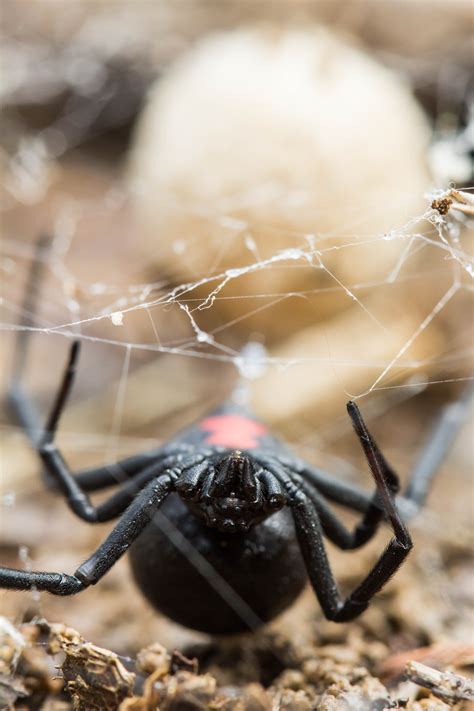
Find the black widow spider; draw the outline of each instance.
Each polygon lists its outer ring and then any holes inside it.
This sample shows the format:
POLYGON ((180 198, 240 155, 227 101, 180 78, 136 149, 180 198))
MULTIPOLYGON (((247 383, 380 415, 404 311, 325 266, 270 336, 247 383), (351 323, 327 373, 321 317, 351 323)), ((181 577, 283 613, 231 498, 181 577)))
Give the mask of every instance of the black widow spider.
MULTIPOLYGON (((289 606, 299 594, 308 577, 326 618, 340 623, 357 618, 405 560, 413 542, 395 503, 400 481, 371 436, 356 404, 350 401, 346 406, 376 484, 372 496, 296 458, 253 415, 229 402, 159 449, 132 456, 114 464, 73 474, 54 441, 58 423, 73 383, 80 345, 76 340, 72 345, 66 369, 45 428, 41 427, 34 407, 20 386, 28 339, 27 331, 20 331, 15 362, 15 377, 8 397, 17 417, 72 512, 87 523, 100 523, 121 517, 100 547, 71 575, 0 568, 0 588, 47 591, 56 595, 74 595, 97 583, 129 548, 135 580, 152 605, 179 623, 208 633, 229 634, 259 627, 289 606), (393 538, 363 581, 346 597, 341 596, 327 559, 323 535, 343 550, 353 550, 371 540, 383 520, 390 522, 393 538), (329 507, 327 499, 363 514, 353 531, 348 531, 329 507), (122 488, 98 506, 92 504, 88 494, 120 483, 122 488)), ((467 390, 459 402, 445 407, 413 471, 404 497, 399 499, 405 519, 415 512, 425 499, 433 475, 463 421, 470 395, 467 390)), ((31 312, 31 291, 25 302, 25 313, 31 312)))

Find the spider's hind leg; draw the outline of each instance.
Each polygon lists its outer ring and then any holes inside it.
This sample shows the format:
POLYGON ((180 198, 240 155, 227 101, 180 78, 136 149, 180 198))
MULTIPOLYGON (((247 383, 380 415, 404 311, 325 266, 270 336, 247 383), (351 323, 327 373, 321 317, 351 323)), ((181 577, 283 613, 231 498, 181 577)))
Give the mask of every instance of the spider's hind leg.
POLYGON ((373 596, 380 591, 405 560, 413 546, 410 535, 396 512, 390 512, 389 517, 395 535, 376 563, 365 578, 349 596, 343 598, 332 573, 323 540, 323 530, 318 514, 306 495, 298 489, 291 498, 291 505, 297 535, 310 580, 324 613, 327 618, 336 622, 345 622, 358 617, 368 606, 373 596))

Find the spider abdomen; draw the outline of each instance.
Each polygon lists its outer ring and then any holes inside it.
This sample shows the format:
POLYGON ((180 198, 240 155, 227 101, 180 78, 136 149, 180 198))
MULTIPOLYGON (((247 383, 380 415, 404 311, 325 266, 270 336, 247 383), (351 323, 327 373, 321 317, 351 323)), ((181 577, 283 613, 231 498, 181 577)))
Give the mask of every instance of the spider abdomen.
POLYGON ((134 576, 144 595, 155 608, 182 625, 211 634, 233 634, 254 628, 271 620, 290 605, 301 592, 306 582, 306 571, 296 539, 290 512, 286 509, 279 511, 244 533, 225 533, 209 527, 191 512, 178 496, 172 495, 129 551, 134 576))

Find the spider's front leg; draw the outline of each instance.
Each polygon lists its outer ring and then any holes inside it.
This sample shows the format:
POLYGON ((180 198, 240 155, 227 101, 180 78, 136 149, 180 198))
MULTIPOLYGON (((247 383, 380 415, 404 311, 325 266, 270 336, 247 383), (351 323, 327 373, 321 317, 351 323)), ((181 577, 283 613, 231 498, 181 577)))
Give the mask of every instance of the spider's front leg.
POLYGON ((336 622, 345 622, 358 617, 368 606, 372 597, 379 592, 401 565, 412 548, 412 541, 398 514, 395 519, 390 518, 395 535, 382 555, 362 583, 345 600, 341 595, 330 567, 324 545, 322 528, 317 513, 306 495, 298 490, 289 496, 298 539, 311 583, 326 617, 336 622))
POLYGON ((0 588, 23 590, 35 589, 49 592, 56 595, 71 595, 80 592, 89 586, 98 582, 128 549, 152 519, 158 509, 173 489, 175 478, 168 474, 164 474, 147 485, 135 498, 104 542, 73 574, 26 571, 0 567, 0 588))
POLYGON ((27 287, 22 306, 22 327, 18 332, 14 351, 12 381, 7 398, 16 418, 38 453, 56 485, 65 496, 71 509, 80 517, 87 521, 93 522, 97 520, 93 507, 85 493, 100 490, 126 481, 134 477, 149 465, 165 458, 168 453, 165 449, 157 449, 130 457, 114 464, 87 470, 76 475, 71 472, 54 442, 55 434, 61 414, 73 385, 80 345, 77 341, 72 343, 68 362, 50 413, 46 426, 43 425, 35 404, 25 392, 22 383, 31 341, 31 332, 28 328, 35 323, 37 296, 44 261, 43 256, 49 254, 51 239, 46 235, 38 240, 35 258, 32 263, 27 287))
MULTIPOLYGON (((281 483, 292 482, 304 493, 315 508, 321 523, 324 534, 342 550, 351 550, 361 547, 371 539, 376 533, 385 516, 384 510, 377 487, 371 497, 365 493, 363 500, 364 504, 362 510, 364 515, 352 531, 347 529, 344 524, 331 509, 319 488, 314 482, 302 475, 297 463, 295 468, 290 460, 278 460, 267 458, 265 462, 281 483)), ((397 476, 391 471, 390 490, 395 495, 399 488, 397 476)), ((304 468, 302 473, 307 473, 304 468)))
MULTIPOLYGON (((424 504, 438 468, 452 446, 461 428, 467 419, 472 408, 472 401, 474 394, 474 384, 470 382, 455 401, 445 404, 432 426, 425 443, 413 468, 408 477, 408 482, 404 492, 398 496, 397 503, 405 522, 415 516, 424 504)), ((369 508, 378 505, 376 500, 364 491, 302 461, 288 461, 288 457, 278 457, 279 464, 287 467, 300 476, 314 489, 332 501, 345 507, 365 514, 369 508)), ((394 487, 398 486, 398 479, 391 469, 394 487)), ((386 461, 383 466, 390 469, 386 461)), ((320 510, 321 518, 324 524, 323 514, 320 510)), ((329 534, 325 526, 325 534, 329 534)))
POLYGON ((367 607, 372 597, 379 592, 407 557, 413 545, 408 531, 396 509, 393 490, 393 474, 371 437, 355 403, 348 403, 348 411, 365 453, 377 487, 377 491, 385 516, 391 525, 394 535, 388 546, 361 584, 345 599, 341 595, 331 570, 323 540, 323 529, 316 509, 304 492, 291 479, 286 485, 300 547, 306 564, 310 580, 325 615, 328 619, 338 622, 350 621, 360 615, 367 607))

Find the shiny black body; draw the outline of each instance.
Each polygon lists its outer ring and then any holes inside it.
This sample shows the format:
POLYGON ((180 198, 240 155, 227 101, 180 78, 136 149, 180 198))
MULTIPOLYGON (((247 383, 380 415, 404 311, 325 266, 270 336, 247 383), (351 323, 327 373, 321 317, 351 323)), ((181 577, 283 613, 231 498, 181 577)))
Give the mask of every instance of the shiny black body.
POLYGON ((130 549, 130 560, 134 576, 144 595, 155 608, 182 625, 213 634, 230 634, 254 628, 272 619, 289 606, 301 592, 307 580, 306 569, 297 542, 290 512, 285 509, 274 514, 245 533, 224 533, 209 527, 195 516, 176 494, 172 494, 163 506, 157 519, 147 527, 130 549))

